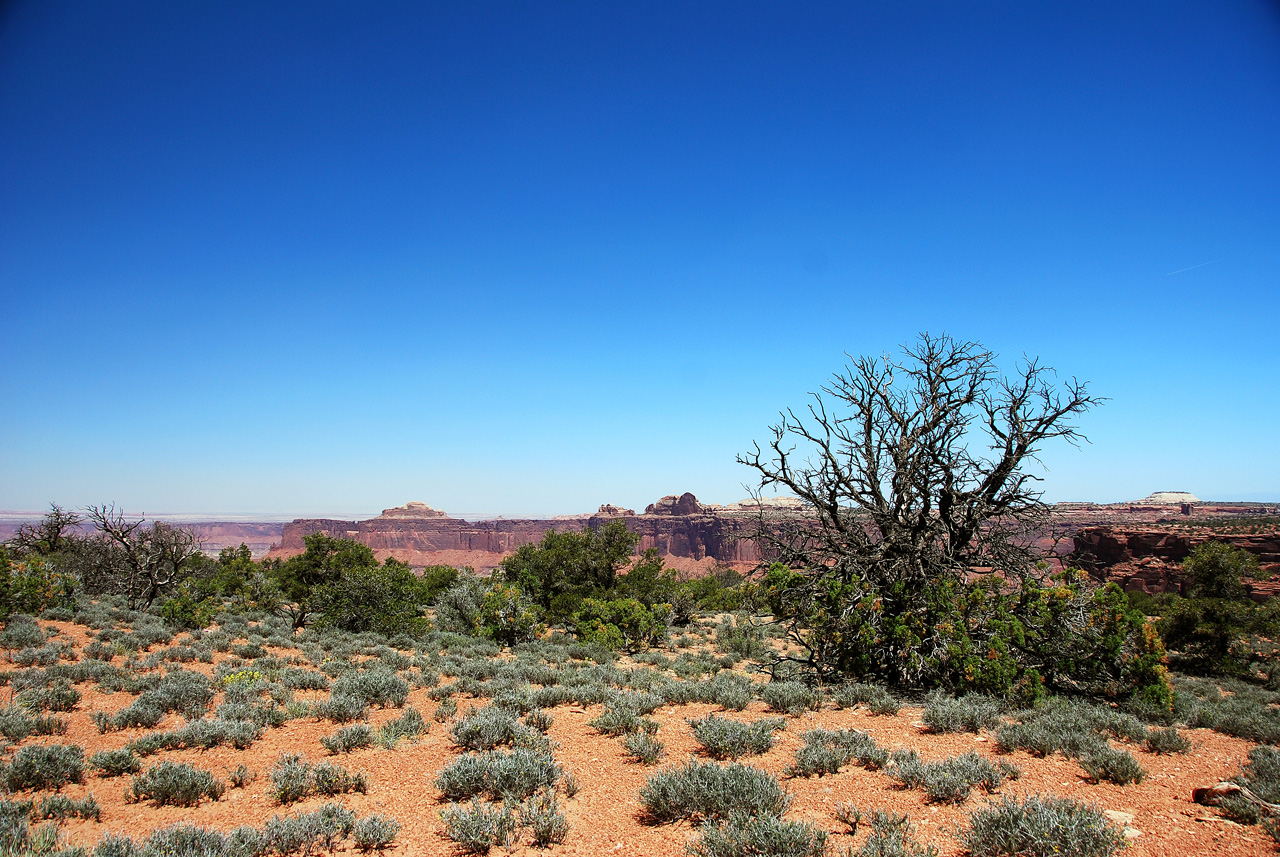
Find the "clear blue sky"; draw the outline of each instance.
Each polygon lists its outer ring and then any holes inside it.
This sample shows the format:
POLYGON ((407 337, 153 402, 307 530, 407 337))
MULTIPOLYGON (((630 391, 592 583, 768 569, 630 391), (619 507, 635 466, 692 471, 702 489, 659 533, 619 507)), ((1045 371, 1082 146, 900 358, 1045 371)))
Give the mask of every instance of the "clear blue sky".
POLYGON ((219 2, 14 2, 0 12, 0 509, 111 501, 145 512, 365 513, 415 499, 455 512, 568 513, 690 490, 709 501, 739 500, 750 474, 733 458, 853 354, 881 353, 925 330, 979 340, 1009 360, 1029 352, 1111 400, 1081 421, 1091 445, 1045 450, 1047 498, 1123 500, 1166 489, 1219 498, 1280 499, 1280 9, 1264 2, 1138 3, 271 3, 219 2))

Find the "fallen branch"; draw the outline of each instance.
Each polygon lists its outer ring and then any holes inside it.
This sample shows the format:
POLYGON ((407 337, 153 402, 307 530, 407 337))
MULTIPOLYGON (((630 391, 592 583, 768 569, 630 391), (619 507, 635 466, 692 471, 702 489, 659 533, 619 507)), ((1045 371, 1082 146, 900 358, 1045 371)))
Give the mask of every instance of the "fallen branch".
POLYGON ((1193 789, 1192 797, 1195 803, 1203 805, 1216 806, 1221 804, 1223 799, 1230 796, 1241 798, 1256 807, 1269 816, 1280 817, 1280 804, 1270 803, 1260 798, 1246 787, 1234 782, 1222 781, 1214 786, 1193 789))

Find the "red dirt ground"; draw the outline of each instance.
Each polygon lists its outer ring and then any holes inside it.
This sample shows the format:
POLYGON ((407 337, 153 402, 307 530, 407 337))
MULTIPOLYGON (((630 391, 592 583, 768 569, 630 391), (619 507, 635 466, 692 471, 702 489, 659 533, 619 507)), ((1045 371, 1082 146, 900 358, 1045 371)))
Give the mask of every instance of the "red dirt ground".
MULTIPOLYGON (((1155 756, 1134 745, 1127 747, 1150 773, 1141 785, 1088 784, 1078 763, 1059 757, 1039 759, 1019 751, 1002 757, 1022 767, 1023 777, 1002 787, 1004 795, 1049 794, 1077 799, 1130 815, 1131 857, 1184 857, 1196 854, 1257 855, 1274 853, 1274 846, 1258 827, 1237 825, 1190 801, 1193 787, 1215 784, 1237 772, 1251 744, 1202 729, 1187 731, 1195 746, 1190 755, 1155 756)), ((659 709, 653 715, 668 754, 656 768, 628 761, 618 739, 596 734, 587 724, 601 708, 566 705, 550 710, 555 719, 549 731, 558 761, 577 775, 582 791, 562 804, 571 827, 564 843, 543 850, 517 844, 511 854, 596 855, 681 855, 696 829, 686 823, 649 826, 640 821, 639 790, 649 775, 663 765, 682 762, 697 750, 685 719, 720 710, 716 705, 693 704, 659 709)), ((165 758, 190 762, 221 777, 241 762, 258 772, 256 782, 191 810, 125 802, 129 777, 104 779, 88 773, 85 783, 63 789, 72 798, 92 793, 101 805, 101 822, 69 820, 62 829, 71 843, 92 846, 108 831, 142 837, 157 827, 184 821, 226 830, 242 824, 260 825, 273 814, 306 811, 327 801, 319 798, 280 808, 269 795, 268 771, 281 752, 301 752, 314 761, 328 757, 319 740, 338 728, 326 721, 294 720, 269 731, 247 752, 224 748, 162 752, 143 761, 146 768, 165 758)), ((338 757, 334 761, 369 775, 369 793, 345 796, 345 804, 362 816, 377 811, 395 817, 403 828, 389 856, 456 855, 457 849, 444 835, 438 811, 446 805, 433 783, 438 770, 457 754, 444 725, 435 722, 418 743, 403 742, 394 750, 371 748, 338 757)), ((830 832, 829 853, 860 844, 863 834, 848 837, 833 813, 837 801, 853 802, 866 814, 877 808, 908 813, 917 826, 919 840, 936 845, 945 856, 963 853, 955 835, 969 813, 989 799, 978 791, 962 806, 928 805, 921 791, 899 789, 888 775, 850 766, 842 773, 821 778, 783 780, 796 797, 786 818, 809 820, 830 832)), ((989 734, 933 735, 919 727, 920 708, 904 707, 897 716, 873 716, 863 710, 824 710, 790 718, 770 753, 741 760, 782 776, 807 729, 816 727, 865 729, 885 749, 915 748, 926 761, 972 750, 996 757, 989 734)), ((116 712, 133 700, 127 693, 101 694, 90 684, 81 684, 82 702, 67 718, 67 735, 27 739, 29 743, 76 743, 92 751, 121 747, 143 733, 140 729, 101 735, 89 719, 92 711, 116 712)), ((67 622, 43 622, 61 631, 55 640, 86 643, 85 629, 67 622)), ((408 701, 428 716, 436 706, 424 690, 414 690, 408 701)), ((724 715, 745 720, 767 716, 763 704, 755 701, 746 711, 724 715)), ((400 715, 398 710, 371 710, 372 726, 400 715)), ((459 697, 460 711, 484 702, 459 697)), ((182 666, 211 673, 211 665, 196 663, 182 666)), ((172 715, 160 727, 173 728, 183 721, 172 715)))

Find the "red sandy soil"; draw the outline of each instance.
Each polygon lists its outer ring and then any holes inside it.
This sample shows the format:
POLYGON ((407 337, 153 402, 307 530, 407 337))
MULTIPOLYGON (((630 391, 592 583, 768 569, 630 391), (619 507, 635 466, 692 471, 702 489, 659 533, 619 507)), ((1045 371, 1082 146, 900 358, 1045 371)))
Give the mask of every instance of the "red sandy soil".
MULTIPOLYGON (((1131 857, 1181 857, 1198 854, 1257 855, 1274 853, 1273 844, 1258 827, 1237 825, 1192 802, 1191 790, 1235 775, 1251 744, 1198 728, 1187 732, 1195 747, 1190 755, 1153 755, 1136 746, 1127 747, 1150 773, 1141 785, 1088 784, 1078 763, 1059 757, 1039 759, 1020 751, 1001 757, 1021 767, 1023 777, 1002 787, 1001 794, 1066 796, 1130 815, 1131 857)), ((561 801, 571 826, 565 842, 543 850, 521 844, 508 850, 516 855, 681 855, 697 829, 686 823, 651 826, 642 822, 638 792, 653 771, 689 758, 697 749, 686 720, 713 712, 745 721, 771 715, 757 701, 744 712, 719 712, 718 706, 701 704, 659 708, 654 714, 667 755, 655 768, 628 761, 618 739, 599 735, 586 724, 602 709, 565 705, 550 710, 555 719, 549 731, 559 763, 575 772, 582 788, 575 798, 561 801)), ((282 808, 270 796, 269 770, 281 752, 301 752, 314 762, 328 757, 319 740, 338 728, 328 721, 294 720, 269 731, 248 751, 224 748, 162 752, 144 760, 144 769, 165 758, 189 762, 223 777, 241 762, 257 772, 257 779, 244 789, 228 789, 222 798, 188 809, 126 802, 129 777, 104 779, 88 773, 84 784, 67 786, 62 793, 75 798, 92 793, 101 805, 101 822, 68 820, 62 829, 71 843, 92 846, 108 831, 142 837, 158 827, 183 821, 226 830, 242 824, 261 825, 269 816, 311 810, 329 799, 315 798, 282 808)), ((371 748, 336 757, 334 761, 369 775, 368 795, 346 795, 343 802, 361 816, 377 811, 397 818, 403 830, 387 854, 397 857, 458 854, 437 814, 446 805, 434 784, 436 773, 456 755, 445 724, 431 723, 429 733, 416 743, 403 742, 394 750, 371 748)), ((829 831, 829 854, 860 845, 864 832, 849 837, 833 814, 836 802, 853 802, 867 815, 877 809, 909 813, 921 841, 936 845, 945 856, 963 853, 955 836, 970 812, 990 799, 977 791, 961 806, 927 804, 922 791, 900 789, 888 775, 850 765, 841 774, 809 779, 783 779, 795 798, 786 818, 808 820, 829 831)), ((926 761, 972 750, 996 758, 990 734, 932 735, 919 726, 920 708, 904 707, 897 716, 873 716, 863 710, 824 710, 790 718, 770 753, 741 760, 783 777, 806 730, 816 727, 865 729, 886 749, 915 748, 926 761)), ((134 698, 125 693, 101 694, 88 682, 77 687, 84 696, 76 710, 63 716, 70 722, 66 735, 27 739, 31 743, 77 743, 90 753, 123 746, 144 732, 136 729, 101 735, 89 718, 93 711, 118 711, 134 698)), ((54 640, 86 643, 85 629, 65 622, 44 622, 62 632, 54 640)), ((414 690, 408 701, 428 716, 436 706, 424 690, 414 690)), ((373 727, 398 716, 399 710, 371 710, 373 727)), ((460 711, 485 702, 459 697, 460 711)), ((174 728, 184 721, 173 715, 157 728, 174 728)), ((210 664, 182 664, 209 674, 210 664)))

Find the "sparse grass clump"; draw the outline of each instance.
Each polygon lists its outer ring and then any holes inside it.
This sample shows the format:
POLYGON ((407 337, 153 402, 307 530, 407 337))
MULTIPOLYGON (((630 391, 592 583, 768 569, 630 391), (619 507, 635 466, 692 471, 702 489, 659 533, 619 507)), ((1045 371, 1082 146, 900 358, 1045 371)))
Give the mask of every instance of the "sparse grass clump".
POLYGON ((652 775, 640 791, 640 798, 649 816, 656 822, 668 822, 686 818, 705 819, 727 819, 736 812, 754 816, 767 815, 782 816, 792 799, 775 777, 760 769, 742 764, 722 765, 691 760, 685 765, 660 771, 652 775))
POLYGON ((407 740, 415 741, 428 731, 428 725, 417 708, 408 707, 400 717, 385 723, 379 729, 376 736, 376 740, 380 747, 393 750, 400 740, 407 740))
POLYGON ((775 732, 785 729, 786 721, 782 718, 768 718, 749 723, 718 717, 712 713, 703 718, 688 720, 694 737, 707 755, 717 759, 734 759, 740 756, 764 753, 773 747, 775 740, 775 732))
POLYGON ((1064 798, 1035 796, 1019 799, 1006 796, 1001 802, 974 811, 970 816, 968 828, 961 833, 961 841, 973 857, 1101 857, 1116 854, 1127 844, 1123 832, 1111 823, 1099 809, 1064 798))
POLYGON ((213 777, 211 773, 188 764, 166 760, 133 778, 131 789, 131 798, 136 801, 151 800, 157 806, 169 805, 183 807, 197 807, 203 798, 218 800, 225 791, 225 785, 213 777))
POLYGON ((66 784, 83 782, 85 762, 83 749, 77 745, 54 744, 46 746, 32 745, 24 746, 17 751, 11 761, 3 770, 3 777, 6 787, 11 791, 52 789, 59 792, 66 784))
POLYGON ((532 796, 520 805, 520 823, 531 832, 535 846, 542 847, 562 842, 567 834, 569 827, 569 823, 561 811, 558 799, 554 791, 550 789, 543 789, 532 796))

